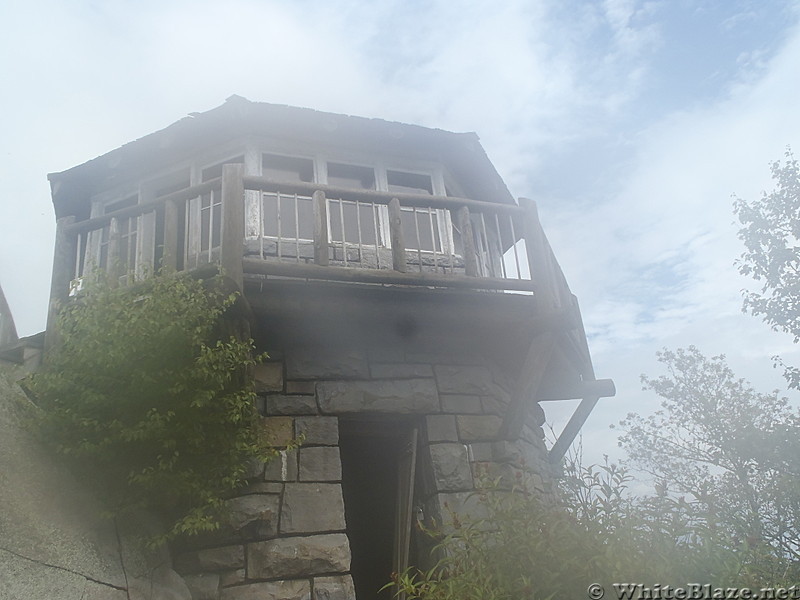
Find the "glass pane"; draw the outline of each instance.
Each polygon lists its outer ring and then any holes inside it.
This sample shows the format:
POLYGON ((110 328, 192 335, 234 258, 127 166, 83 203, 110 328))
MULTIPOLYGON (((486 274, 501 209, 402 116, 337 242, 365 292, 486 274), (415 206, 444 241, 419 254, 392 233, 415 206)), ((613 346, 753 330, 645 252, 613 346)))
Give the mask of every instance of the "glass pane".
POLYGON ((388 188, 390 192, 406 193, 425 194, 433 195, 431 175, 387 170, 387 176, 388 188))
POLYGON ((223 164, 244 164, 244 156, 239 156, 224 161, 215 165, 203 169, 202 174, 202 180, 203 182, 220 177, 222 176, 223 164))
POLYGON ((333 163, 328 163, 327 167, 328 173, 328 185, 353 189, 376 189, 374 169, 370 167, 333 163))
POLYGON ((438 220, 438 214, 435 212, 429 215, 427 209, 417 210, 416 215, 416 226, 415 223, 415 215, 413 209, 403 208, 401 212, 401 218, 406 248, 411 249, 419 249, 429 251, 439 251, 441 247, 439 235, 438 220), (433 221, 433 237, 431 233, 431 218, 433 221))
POLYGON ((313 182, 314 178, 314 173, 313 162, 311 159, 291 157, 266 153, 262 155, 262 172, 263 176, 277 181, 298 182, 313 182))

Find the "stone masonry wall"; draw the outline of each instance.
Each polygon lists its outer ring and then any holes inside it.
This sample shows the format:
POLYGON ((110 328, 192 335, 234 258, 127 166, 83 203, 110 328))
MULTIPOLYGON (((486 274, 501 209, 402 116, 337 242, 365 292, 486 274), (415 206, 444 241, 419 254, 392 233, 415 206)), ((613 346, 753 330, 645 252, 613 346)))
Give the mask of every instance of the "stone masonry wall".
POLYGON ((255 377, 262 423, 272 444, 280 448, 302 435, 302 445, 294 450, 282 450, 276 459, 264 465, 252 465, 248 486, 239 497, 229 500, 229 517, 219 534, 201 541, 197 549, 176 555, 174 568, 183 574, 195 600, 353 600, 355 596, 350 570, 350 548, 346 533, 339 448, 339 417, 369 412, 416 417, 420 425, 418 465, 428 476, 424 515, 441 519, 446 505, 452 510, 467 510, 466 498, 474 487, 474 475, 479 466, 512 482, 521 470, 529 471, 542 495, 552 493, 542 429, 544 414, 538 404, 531 407, 521 438, 511 442, 497 439, 511 384, 497 368, 474 356, 437 356, 382 350, 378 351, 340 351, 327 354, 296 352, 283 355, 272 352, 269 361, 256 367, 255 377))

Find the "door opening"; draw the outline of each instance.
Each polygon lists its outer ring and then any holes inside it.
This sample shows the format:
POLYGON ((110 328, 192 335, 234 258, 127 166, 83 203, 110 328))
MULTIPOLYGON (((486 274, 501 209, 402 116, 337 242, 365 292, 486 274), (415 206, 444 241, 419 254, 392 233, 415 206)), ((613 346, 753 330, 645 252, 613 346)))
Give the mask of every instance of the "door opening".
POLYGON ((388 600, 396 594, 396 589, 379 590, 390 581, 392 572, 401 571, 408 566, 412 529, 411 525, 416 456, 416 429, 410 423, 396 420, 356 418, 340 419, 340 449, 342 465, 342 485, 345 507, 346 526, 352 554, 351 572, 358 600, 388 600))

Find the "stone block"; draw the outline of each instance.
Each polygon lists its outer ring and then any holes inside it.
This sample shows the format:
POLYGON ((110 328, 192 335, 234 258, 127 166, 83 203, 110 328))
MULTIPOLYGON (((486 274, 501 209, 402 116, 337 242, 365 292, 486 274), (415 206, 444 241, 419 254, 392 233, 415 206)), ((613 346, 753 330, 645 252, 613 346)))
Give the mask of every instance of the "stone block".
POLYGON ((299 451, 299 481, 341 481, 342 477, 342 472, 339 448, 334 446, 323 446, 321 447, 312 447, 304 448, 299 451))
POLYGON ((280 530, 281 534, 292 533, 307 533, 333 531, 342 531, 346 528, 344 516, 344 503, 340 484, 313 483, 286 484, 283 501, 280 524, 280 530))
POLYGON ((281 494, 283 490, 283 483, 259 481, 260 482, 252 482, 238 492, 243 495, 250 494, 281 494))
POLYGON ((468 454, 471 461, 478 462, 484 462, 493 460, 493 453, 492 444, 487 442, 478 442, 476 443, 472 443, 468 445, 468 454))
POLYGON ((465 442, 474 441, 489 441, 496 440, 503 420, 496 416, 490 415, 481 416, 471 415, 459 415, 456 417, 460 439, 465 442))
POLYGON ((538 426, 540 427, 545 424, 546 418, 544 410, 539 402, 533 402, 527 407, 526 422, 530 422, 534 426, 538 426))
POLYGON ((299 417, 295 419, 295 436, 298 438, 303 435, 303 445, 329 445, 333 446, 338 445, 339 439, 339 435, 338 418, 333 416, 318 416, 316 417, 299 417))
POLYGON ((393 346, 385 346, 370 348, 367 353, 369 361, 376 363, 386 363, 390 362, 399 363, 405 361, 405 353, 401 348, 391 345, 393 346))
POLYGON ((434 496, 434 502, 438 505, 437 509, 441 517, 443 526, 446 528, 452 525, 452 518, 453 514, 472 519, 482 519, 488 517, 488 510, 485 504, 481 502, 480 495, 468 492, 457 492, 453 493, 439 493, 434 496))
POLYGON ((311 590, 310 581, 306 579, 299 580, 262 582, 226 588, 222 590, 220 600, 311 600, 311 590))
POLYGON ((545 435, 542 427, 538 427, 532 428, 526 425, 522 429, 520 437, 538 448, 545 448, 544 439, 545 435))
POLYGON ((270 416, 277 415, 310 415, 317 414, 318 410, 315 395, 296 395, 272 394, 264 397, 265 407, 265 414, 270 416))
POLYGON ((245 582, 246 578, 246 570, 242 568, 240 569, 225 571, 220 573, 220 583, 222 587, 227 587, 245 582))
MULTIPOLYGON (((126 578, 128 600, 151 600, 155 598, 167 600, 192 600, 192 595, 184 579, 177 573, 166 565, 161 565, 151 570, 145 577, 136 577, 128 574, 126 578)), ((91 597, 97 600, 109 598, 105 594, 97 595, 92 594, 91 597)), ((81 598, 86 600, 86 594, 82 592, 81 598)), ((60 594, 54 597, 60 598, 66 597, 60 594)), ((41 596, 35 595, 33 597, 41 598, 41 596)), ((113 598, 118 598, 115 594, 113 598)))
POLYGON ((520 443, 501 440, 492 443, 492 460, 501 463, 513 463, 519 465, 526 458, 520 443))
POLYGON ((314 395, 315 393, 316 381, 294 381, 290 380, 285 383, 286 394, 293 394, 314 395))
POLYGON ((223 529, 247 539, 274 537, 277 533, 280 496, 276 494, 254 494, 233 498, 225 501, 224 508, 223 529))
POLYGON ((370 364, 370 371, 371 377, 375 379, 388 379, 395 378, 400 379, 433 377, 433 370, 431 365, 427 364, 412 364, 402 363, 400 364, 370 364))
POLYGON ((492 395, 498 391, 500 387, 495 384, 490 370, 484 366, 436 365, 434 369, 438 387, 441 393, 459 394, 492 395))
POLYGON ((355 591, 353 581, 351 575, 342 575, 342 576, 314 578, 313 590, 314 588, 312 600, 355 600, 355 591))
POLYGON ((248 480, 259 479, 263 478, 264 468, 264 462, 255 458, 251 458, 247 460, 245 467, 246 469, 244 474, 244 478, 248 480))
POLYGON ((184 576, 184 580, 191 594, 192 600, 219 600, 220 592, 220 576, 215 573, 201 573, 203 574, 190 575, 184 576))
POLYGON ((281 450, 278 455, 267 462, 265 466, 265 481, 270 482, 292 482, 297 480, 298 473, 297 450, 281 450))
POLYGON ((494 396, 482 396, 481 402, 484 414, 496 415, 501 417, 506 413, 508 406, 508 402, 502 400, 494 396))
POLYGON ((283 390, 283 362, 268 362, 255 365, 254 370, 255 387, 257 393, 272 392, 278 392, 283 390))
POLYGON ((459 438, 457 433, 455 416, 451 415, 429 415, 425 417, 426 423, 427 439, 431 442, 444 442, 446 441, 457 442, 459 438))
POLYGON ((361 352, 345 350, 326 354, 321 354, 313 352, 301 352, 291 355, 287 358, 287 378, 295 380, 300 379, 356 379, 369 377, 369 368, 366 358, 361 352))
POLYGON ((442 443, 444 444, 432 444, 429 448, 435 484, 438 491, 454 492, 472 489, 472 475, 466 447, 461 444, 442 443))
POLYGON ((244 547, 240 544, 183 553, 175 557, 174 563, 176 571, 180 573, 191 573, 219 571, 237 569, 244 566, 244 547))
POLYGON ((506 490, 510 490, 516 487, 522 486, 525 482, 524 480, 525 474, 522 469, 510 463, 503 463, 489 462, 491 463, 484 463, 488 466, 487 475, 490 480, 497 482, 498 488, 506 490))
POLYGON ((247 575, 250 579, 293 578, 318 574, 325 575, 336 573, 346 573, 350 568, 351 557, 348 538, 344 533, 338 533, 303 537, 290 537, 252 543, 248 546, 247 575))
POLYGON ((352 381, 325 381, 317 383, 317 393, 319 405, 323 413, 379 412, 400 414, 417 413, 434 413, 439 411, 439 399, 433 379, 407 379, 401 380, 352 381))
POLYGON ((262 417, 260 425, 264 436, 267 443, 272 446, 279 447, 288 445, 293 439, 294 435, 293 418, 285 416, 273 416, 271 417, 262 417))
POLYGON ((475 395, 453 394, 440 394, 442 412, 446 413, 469 414, 482 414, 483 410, 480 396, 475 395))

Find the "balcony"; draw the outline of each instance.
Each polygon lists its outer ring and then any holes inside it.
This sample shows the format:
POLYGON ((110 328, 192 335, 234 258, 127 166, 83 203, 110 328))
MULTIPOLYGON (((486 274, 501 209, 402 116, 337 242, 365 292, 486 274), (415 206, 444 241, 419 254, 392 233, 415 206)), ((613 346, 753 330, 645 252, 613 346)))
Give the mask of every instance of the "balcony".
POLYGON ((219 266, 242 290, 246 281, 279 278, 427 288, 457 288, 477 291, 523 292, 535 297, 537 305, 549 313, 572 305, 572 296, 541 227, 533 201, 523 201, 521 206, 490 203, 464 198, 358 190, 302 182, 290 183, 243 175, 242 165, 226 165, 221 177, 145 202, 80 222, 71 217, 59 219, 53 292, 58 298, 76 294, 95 270, 104 270, 123 286, 162 268, 188 272, 210 264, 219 266))

